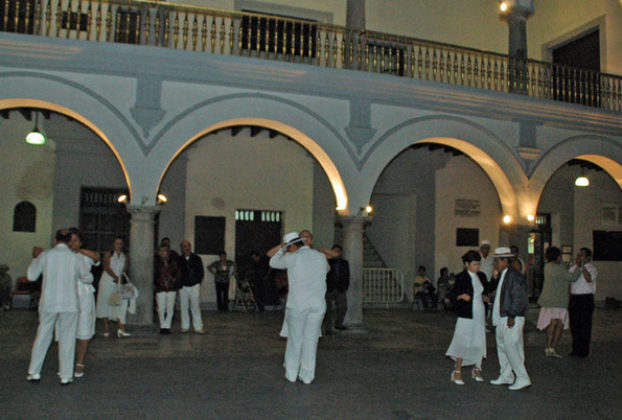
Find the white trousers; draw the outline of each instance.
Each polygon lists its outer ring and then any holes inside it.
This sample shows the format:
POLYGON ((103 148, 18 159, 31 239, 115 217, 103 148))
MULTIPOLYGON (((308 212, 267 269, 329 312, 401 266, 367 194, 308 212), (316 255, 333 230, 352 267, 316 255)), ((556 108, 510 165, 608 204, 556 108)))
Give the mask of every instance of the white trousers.
POLYGON ((62 380, 69 380, 73 378, 75 349, 78 318, 78 312, 39 312, 39 324, 35 340, 33 344, 31 358, 28 370, 28 374, 39 374, 41 369, 54 334, 54 327, 58 318, 59 324, 58 334, 59 336, 59 371, 62 380))
POLYGON ((156 294, 157 303, 158 307, 158 313, 160 325, 160 329, 170 329, 172 323, 174 312, 176 293, 174 290, 169 292, 160 292, 156 294))
POLYGON ((500 370, 500 377, 511 381, 513 377, 512 370, 516 376, 516 380, 523 379, 528 381, 530 380, 524 364, 525 357, 524 356, 523 331, 525 321, 525 317, 515 317, 514 326, 508 329, 507 322, 507 317, 502 317, 496 327, 495 334, 500 370))
POLYGON ((315 376, 316 356, 318 340, 321 334, 321 325, 324 317, 325 307, 320 307, 316 308, 308 308, 300 310, 289 308, 286 309, 285 318, 288 329, 288 335, 284 361, 285 373, 286 378, 292 382, 299 378, 304 381, 311 382, 315 376))
POLYGON ((179 290, 181 315, 181 329, 189 329, 190 318, 187 310, 190 309, 192 316, 193 327, 195 331, 203 328, 200 305, 200 284, 198 284, 188 287, 189 286, 184 286, 179 290))

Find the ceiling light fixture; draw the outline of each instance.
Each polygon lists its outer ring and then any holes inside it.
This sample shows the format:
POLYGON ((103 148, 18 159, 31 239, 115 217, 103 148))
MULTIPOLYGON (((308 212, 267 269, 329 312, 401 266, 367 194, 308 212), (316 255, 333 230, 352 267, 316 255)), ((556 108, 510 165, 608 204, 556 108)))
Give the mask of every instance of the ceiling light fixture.
POLYGON ((35 111, 35 122, 33 130, 26 135, 25 139, 26 143, 33 145, 44 145, 46 142, 46 137, 38 128, 38 120, 39 112, 35 111))

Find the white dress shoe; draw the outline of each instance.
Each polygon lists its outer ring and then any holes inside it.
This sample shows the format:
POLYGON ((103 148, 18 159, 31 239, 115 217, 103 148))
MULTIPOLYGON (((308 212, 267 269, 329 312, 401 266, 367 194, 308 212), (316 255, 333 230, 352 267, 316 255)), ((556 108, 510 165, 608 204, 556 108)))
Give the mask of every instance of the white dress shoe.
POLYGON ((498 378, 490 381, 491 384, 494 385, 510 385, 514 382, 513 379, 509 378, 499 377, 498 378))
POLYGON ((513 385, 509 386, 509 390, 515 391, 523 389, 528 387, 532 385, 529 379, 526 379, 520 378, 515 381, 513 385))
POLYGON ((40 381, 40 374, 38 373, 28 373, 27 377, 27 381, 36 383, 40 381))
POLYGON ((66 379, 62 379, 62 377, 60 382, 62 386, 67 385, 68 385, 73 382, 73 378, 66 379))

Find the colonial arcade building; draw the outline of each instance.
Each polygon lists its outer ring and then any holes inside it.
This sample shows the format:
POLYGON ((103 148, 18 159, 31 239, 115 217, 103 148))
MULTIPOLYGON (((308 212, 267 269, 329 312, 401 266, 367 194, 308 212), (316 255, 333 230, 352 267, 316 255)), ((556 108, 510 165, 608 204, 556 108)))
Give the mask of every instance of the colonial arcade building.
MULTIPOLYGON (((155 243, 168 236, 175 247, 183 237, 190 240, 207 265, 221 248, 239 261, 285 232, 312 229, 318 247, 342 243, 353 272, 347 320, 351 325, 363 323, 363 302, 389 303, 412 297, 411 284, 419 264, 434 278, 444 266, 455 272, 461 270, 460 256, 486 238, 495 246, 516 244, 529 266, 530 294, 538 295, 544 246, 559 245, 568 260, 582 246, 592 247, 600 274, 596 299, 622 298, 622 76, 622 4, 614 0, 412 1, 199 0, 181 5, 174 2, 126 0, 6 0, 0 7, 0 207, 0 262, 9 264, 14 278, 24 274, 33 246, 49 246, 54 229, 80 225, 89 247, 103 252, 117 233, 127 237, 132 279, 142 292, 133 325, 152 324, 152 266, 155 243), (27 144, 23 137, 36 126, 48 138, 44 146, 27 144), (579 175, 589 178, 589 187, 574 186, 579 175)), ((213 283, 206 279, 202 300, 207 307, 214 302, 213 283)))

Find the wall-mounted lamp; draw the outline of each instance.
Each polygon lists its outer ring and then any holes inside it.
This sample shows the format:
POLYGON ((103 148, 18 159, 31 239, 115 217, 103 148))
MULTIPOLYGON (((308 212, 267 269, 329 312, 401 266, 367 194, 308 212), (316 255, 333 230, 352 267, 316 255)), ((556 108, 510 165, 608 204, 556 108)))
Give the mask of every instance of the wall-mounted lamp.
POLYGON ((509 5, 507 1, 502 1, 499 6, 500 10, 500 11, 504 13, 508 11, 509 7, 509 5))
POLYGON ((533 214, 528 214, 526 217, 529 222, 534 222, 535 218, 533 214))
POLYGON ((120 194, 117 198, 117 202, 120 203, 127 203, 128 199, 128 195, 126 194, 120 194))
POLYGON ((370 205, 368 205, 364 207, 360 207, 359 210, 357 214, 357 216, 370 216, 373 211, 373 207, 370 205))
POLYGON ((165 194, 161 193, 160 192, 157 196, 157 200, 158 204, 165 204, 168 200, 167 196, 165 194))
POLYGON ((39 112, 35 112, 35 121, 33 130, 26 135, 25 139, 26 143, 33 145, 44 145, 46 142, 46 137, 38 128, 38 120, 39 112))
POLYGON ((511 223, 512 219, 513 218, 509 215, 505 215, 502 220, 503 220, 503 223, 506 224, 506 225, 511 223))

